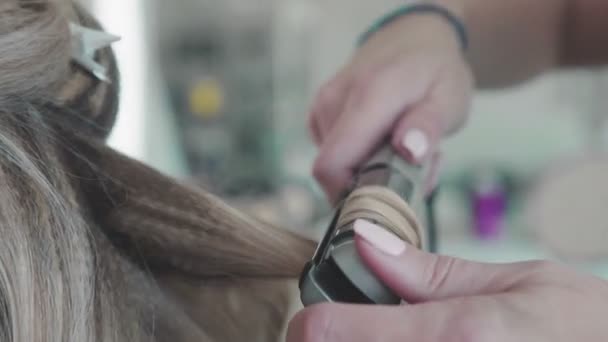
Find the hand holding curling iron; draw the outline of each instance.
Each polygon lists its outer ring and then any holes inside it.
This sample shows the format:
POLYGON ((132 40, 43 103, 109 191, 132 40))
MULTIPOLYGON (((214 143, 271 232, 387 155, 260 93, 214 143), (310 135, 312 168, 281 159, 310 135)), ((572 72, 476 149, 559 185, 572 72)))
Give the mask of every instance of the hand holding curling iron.
POLYGON ((601 342, 608 334, 608 327, 604 322, 608 309, 605 303, 608 293, 608 284, 598 278, 581 274, 553 263, 545 262, 528 262, 500 265, 476 263, 427 253, 406 245, 384 229, 364 221, 358 221, 355 225, 357 250, 365 262, 380 279, 410 304, 397 306, 338 304, 333 303, 310 306, 296 315, 290 324, 287 342, 410 342, 570 342, 574 341, 601 342))
POLYGON ((309 117, 310 132, 320 150, 312 170, 331 202, 336 202, 353 177, 355 171, 388 135, 395 150, 409 162, 418 163, 437 157, 440 140, 460 127, 466 119, 473 91, 472 74, 450 27, 435 17, 422 16, 399 19, 363 44, 347 65, 322 87, 314 101, 309 117), (404 35, 403 32, 418 32, 423 34, 404 35))
MULTIPOLYGON (((321 88, 310 114, 310 131, 320 150, 314 166, 314 174, 332 202, 336 203, 358 168, 386 136, 390 136, 392 146, 408 161, 414 163, 436 159, 440 139, 461 127, 466 120, 474 88, 474 79, 485 87, 505 86, 531 77, 562 62, 591 63, 606 61, 604 16, 606 4, 598 1, 451 1, 431 0, 412 4, 438 15, 410 15, 395 19, 371 36, 357 51, 349 63, 321 88), (465 19, 472 29, 470 50, 463 54, 453 30, 463 25, 456 16, 465 19), (456 14, 447 19, 442 6, 456 14)), ((353 223, 355 248, 362 261, 383 283, 408 304, 396 305, 327 302, 306 307, 290 323, 287 342, 553 342, 605 342, 608 338, 607 315, 608 283, 591 275, 580 274, 569 268, 550 262, 524 262, 509 264, 478 263, 432 254, 407 244, 386 229, 363 220, 353 223)))

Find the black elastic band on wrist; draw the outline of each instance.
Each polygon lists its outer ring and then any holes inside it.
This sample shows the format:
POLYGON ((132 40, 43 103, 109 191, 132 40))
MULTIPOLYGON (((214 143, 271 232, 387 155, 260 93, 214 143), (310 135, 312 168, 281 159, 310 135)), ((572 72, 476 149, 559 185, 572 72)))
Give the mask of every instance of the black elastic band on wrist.
POLYGON ((467 49, 469 44, 467 30, 464 23, 455 15, 447 9, 439 5, 423 3, 421 4, 412 4, 403 6, 379 19, 374 25, 363 34, 360 37, 358 41, 359 46, 366 42, 370 36, 388 24, 401 17, 412 14, 425 13, 430 13, 440 15, 449 22, 456 32, 460 40, 463 50, 467 49))

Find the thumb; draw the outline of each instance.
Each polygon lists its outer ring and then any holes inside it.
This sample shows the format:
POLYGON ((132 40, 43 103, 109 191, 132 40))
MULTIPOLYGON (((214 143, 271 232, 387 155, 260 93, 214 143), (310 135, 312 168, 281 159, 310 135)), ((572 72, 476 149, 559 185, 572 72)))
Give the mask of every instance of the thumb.
POLYGON ((364 220, 356 221, 354 227, 358 252, 365 263, 381 280, 407 302, 416 303, 468 296, 484 295, 502 292, 513 286, 517 278, 514 274, 521 267, 517 264, 508 264, 502 265, 477 263, 450 257, 431 254, 419 250, 405 243, 387 230, 364 220))

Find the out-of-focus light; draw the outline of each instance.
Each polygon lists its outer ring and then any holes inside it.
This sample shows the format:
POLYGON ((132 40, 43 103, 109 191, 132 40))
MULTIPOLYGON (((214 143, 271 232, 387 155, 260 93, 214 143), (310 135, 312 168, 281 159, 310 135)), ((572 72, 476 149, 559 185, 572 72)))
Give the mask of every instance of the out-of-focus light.
POLYGON ((117 121, 109 141, 111 146, 132 157, 138 159, 144 158, 145 149, 144 144, 144 118, 145 70, 147 66, 143 15, 144 11, 144 0, 96 0, 92 6, 92 10, 107 32, 120 36, 121 41, 113 45, 117 58, 118 65, 121 72, 121 90, 120 109, 117 121))

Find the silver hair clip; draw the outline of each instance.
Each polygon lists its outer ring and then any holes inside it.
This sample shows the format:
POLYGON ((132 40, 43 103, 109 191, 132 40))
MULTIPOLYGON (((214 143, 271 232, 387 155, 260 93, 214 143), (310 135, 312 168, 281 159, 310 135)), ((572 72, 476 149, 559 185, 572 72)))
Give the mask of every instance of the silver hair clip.
POLYGON ((90 29, 74 23, 70 23, 70 27, 72 42, 72 60, 77 63, 101 81, 110 82, 109 76, 107 74, 107 68, 95 61, 95 53, 100 49, 108 47, 113 43, 120 40, 120 37, 112 35, 102 31, 90 29))

